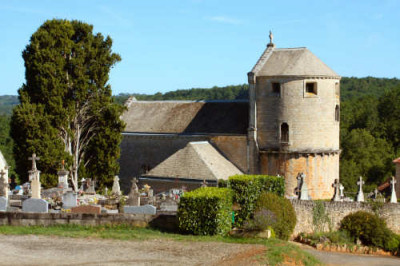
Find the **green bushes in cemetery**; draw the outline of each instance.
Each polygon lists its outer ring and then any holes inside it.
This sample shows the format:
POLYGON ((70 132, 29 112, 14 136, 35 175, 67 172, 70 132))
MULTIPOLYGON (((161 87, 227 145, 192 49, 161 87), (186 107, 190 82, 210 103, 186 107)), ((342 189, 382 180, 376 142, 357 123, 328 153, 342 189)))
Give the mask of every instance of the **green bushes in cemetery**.
POLYGON ((184 232, 199 235, 214 235, 218 234, 222 235, 225 234, 231 230, 232 222, 232 191, 227 188, 204 187, 186 193, 181 197, 177 213, 180 229, 184 232))
POLYGON ((372 246, 378 247, 388 251, 394 252, 398 250, 400 242, 399 236, 393 233, 387 226, 384 220, 376 215, 368 212, 363 211, 359 211, 348 215, 341 221, 341 225, 340 230, 347 231, 354 242, 358 239, 362 242, 363 245, 372 246))
POLYGON ((254 212, 256 203, 261 193, 265 191, 274 193, 280 196, 284 196, 285 184, 284 179, 280 177, 261 175, 237 175, 229 177, 228 186, 232 189, 234 193, 233 200, 240 205, 240 209, 235 215, 235 226, 242 226, 246 220, 248 220, 254 212))
POLYGON ((269 212, 273 214, 273 219, 270 219, 270 225, 273 229, 275 231, 276 237, 287 241, 292 234, 296 224, 296 214, 294 209, 290 201, 285 198, 269 192, 263 192, 260 196, 256 204, 255 214, 261 211, 265 211, 269 212))

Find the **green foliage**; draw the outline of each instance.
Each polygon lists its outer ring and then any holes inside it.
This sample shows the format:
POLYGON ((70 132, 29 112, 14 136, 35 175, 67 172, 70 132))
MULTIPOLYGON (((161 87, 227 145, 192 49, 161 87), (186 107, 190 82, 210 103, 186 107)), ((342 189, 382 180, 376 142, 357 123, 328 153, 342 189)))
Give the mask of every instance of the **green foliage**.
POLYGON ((111 183, 111 177, 119 171, 117 161, 119 154, 119 145, 124 124, 119 118, 124 108, 114 103, 111 94, 111 88, 108 83, 109 73, 112 66, 120 60, 120 55, 111 52, 112 41, 110 37, 105 38, 99 33, 93 34, 93 26, 79 21, 58 20, 54 19, 45 22, 32 36, 23 54, 26 69, 25 73, 26 83, 19 89, 19 98, 20 104, 15 107, 13 112, 11 133, 15 142, 16 168, 18 174, 25 180, 29 164, 26 157, 34 151, 41 159, 37 166, 42 172, 44 186, 50 186, 56 183, 56 173, 60 166, 60 162, 64 159, 73 179, 77 183, 79 173, 85 172, 99 181, 100 186, 111 183))
POLYGON ((232 223, 231 221, 232 213, 232 191, 227 188, 203 187, 190 192, 185 193, 181 198, 180 201, 177 214, 179 221, 179 226, 182 231, 197 235, 217 235, 215 234, 223 235, 230 231, 232 223))
POLYGON ((314 201, 315 204, 313 208, 313 220, 314 232, 321 232, 323 231, 326 224, 328 224, 330 229, 331 229, 331 222, 327 213, 326 214, 325 206, 323 201, 314 201))
POLYGON ((242 226, 245 221, 249 219, 254 212, 257 200, 261 193, 265 191, 276 193, 278 195, 283 196, 285 187, 284 179, 280 177, 260 175, 237 175, 229 177, 229 186, 234 192, 234 201, 240 205, 241 210, 236 213, 235 218, 235 224, 238 226, 242 226))
POLYGON ((346 189, 355 192, 357 191, 357 180, 359 176, 363 176, 366 180, 365 191, 371 191, 379 184, 385 181, 389 177, 391 176, 392 172, 394 154, 392 146, 384 139, 378 138, 373 136, 365 129, 354 129, 344 137, 342 144, 343 151, 341 155, 342 164, 340 170, 341 181, 346 189))
POLYGON ((290 201, 285 198, 269 192, 263 192, 260 196, 257 202, 256 207, 256 213, 262 210, 268 210, 272 212, 275 216, 276 221, 271 225, 274 230, 276 235, 278 239, 288 240, 291 235, 292 234, 296 224, 296 214, 292 205, 290 201))
POLYGON ((252 219, 247 220, 244 224, 243 228, 247 230, 253 230, 262 231, 267 229, 271 227, 272 229, 273 224, 277 222, 276 216, 273 212, 267 209, 262 208, 256 211, 255 211, 252 219))
POLYGON ((399 246, 399 238, 391 230, 387 228, 385 221, 374 214, 363 211, 359 211, 354 213, 350 214, 343 218, 341 222, 340 230, 347 231, 355 242, 358 238, 365 245, 378 247, 391 252, 397 251, 399 246))

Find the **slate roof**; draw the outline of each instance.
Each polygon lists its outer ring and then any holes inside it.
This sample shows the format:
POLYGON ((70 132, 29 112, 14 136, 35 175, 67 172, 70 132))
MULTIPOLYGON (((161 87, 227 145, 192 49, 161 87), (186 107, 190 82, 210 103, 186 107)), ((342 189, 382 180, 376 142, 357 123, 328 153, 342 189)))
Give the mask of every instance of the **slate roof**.
POLYGON ((122 118, 126 123, 125 132, 156 133, 180 133, 187 134, 200 133, 233 134, 246 134, 248 125, 248 101, 129 101, 127 106, 128 110, 123 113, 122 118))
POLYGON ((324 63, 316 56, 306 48, 282 48, 278 49, 273 46, 269 46, 265 51, 251 71, 257 76, 318 76, 339 77, 339 75, 324 63))
POLYGON ((143 177, 153 177, 176 178, 199 180, 213 180, 222 179, 227 180, 230 175, 243 174, 240 170, 224 157, 207 141, 201 142, 189 142, 184 148, 179 150, 147 173, 143 177))

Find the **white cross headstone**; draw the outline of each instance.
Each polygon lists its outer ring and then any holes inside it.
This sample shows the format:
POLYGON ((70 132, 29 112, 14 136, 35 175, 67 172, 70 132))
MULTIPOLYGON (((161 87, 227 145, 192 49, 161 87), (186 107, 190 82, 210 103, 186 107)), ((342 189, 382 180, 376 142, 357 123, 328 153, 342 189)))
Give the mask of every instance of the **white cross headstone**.
POLYGON ((364 202, 364 196, 362 188, 362 186, 365 182, 363 180, 361 176, 359 177, 359 181, 357 181, 357 185, 359 186, 357 197, 357 202, 364 202))
POLYGON ((33 153, 31 158, 30 156, 29 158, 27 159, 32 161, 32 169, 33 171, 37 170, 36 165, 36 161, 40 160, 40 157, 37 157, 35 153, 33 153))
POLYGON ((392 179, 390 182, 392 186, 390 187, 392 187, 391 198, 390 202, 393 203, 397 203, 397 198, 395 189, 395 185, 397 182, 393 176, 392 179))
POLYGON ((39 158, 41 157, 37 157, 35 153, 33 153, 32 156, 27 159, 32 161, 32 168, 29 172, 28 170, 29 175, 29 179, 31 182, 31 186, 32 198, 37 199, 41 199, 41 189, 40 176, 40 172, 37 168, 36 165, 36 161, 41 159, 39 158))
POLYGON ((340 194, 340 185, 342 184, 340 184, 338 179, 335 179, 334 183, 332 184, 333 188, 334 186, 335 192, 334 196, 333 201, 341 201, 340 194))
POLYGON ((340 198, 343 199, 344 197, 344 187, 341 183, 339 188, 340 192, 340 198))

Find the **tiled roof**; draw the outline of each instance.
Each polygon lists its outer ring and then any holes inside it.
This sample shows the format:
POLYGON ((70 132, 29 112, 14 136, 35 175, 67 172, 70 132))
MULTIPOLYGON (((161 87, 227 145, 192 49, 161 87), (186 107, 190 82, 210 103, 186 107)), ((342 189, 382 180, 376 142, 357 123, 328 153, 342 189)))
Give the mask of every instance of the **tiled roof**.
POLYGON ((339 75, 330 68, 311 52, 306 48, 289 48, 277 49, 273 47, 268 47, 263 54, 254 67, 252 71, 256 76, 320 76, 339 77, 339 75))
POLYGON ((218 152, 209 142, 204 141, 202 142, 189 142, 184 148, 179 150, 164 161, 162 162, 143 176, 148 177, 178 178, 200 180, 212 180, 223 179, 227 180, 229 176, 243 173, 235 166, 218 152))
POLYGON ((231 134, 246 134, 248 125, 248 101, 130 101, 128 105, 128 110, 123 113, 122 118, 126 123, 125 132, 158 133, 181 133, 185 134, 202 133, 231 134))

